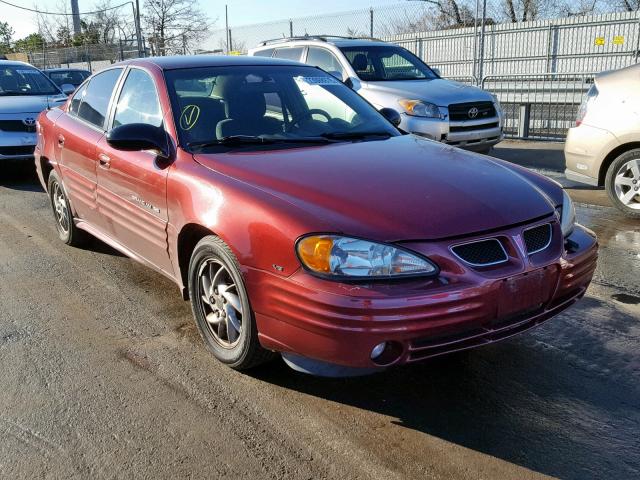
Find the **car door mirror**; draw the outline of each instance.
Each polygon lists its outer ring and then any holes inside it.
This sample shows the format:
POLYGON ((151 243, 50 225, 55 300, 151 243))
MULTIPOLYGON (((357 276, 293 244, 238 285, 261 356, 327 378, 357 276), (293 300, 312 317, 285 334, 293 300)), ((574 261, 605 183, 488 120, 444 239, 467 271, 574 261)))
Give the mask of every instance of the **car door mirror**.
POLYGON ((353 89, 354 84, 350 77, 347 77, 343 82, 346 86, 352 89, 353 89))
POLYGON ((65 95, 70 95, 74 92, 76 88, 74 85, 67 83, 63 84, 62 84, 60 88, 65 95))
POLYGON ((167 136, 165 130, 161 127, 157 127, 152 125, 141 123, 124 124, 109 131, 106 138, 109 145, 116 149, 126 151, 157 150, 163 158, 168 156, 167 149, 167 136))
POLYGON ((402 119, 400 113, 394 109, 386 107, 381 109, 380 108, 380 113, 391 123, 395 126, 398 127, 400 124, 402 119))

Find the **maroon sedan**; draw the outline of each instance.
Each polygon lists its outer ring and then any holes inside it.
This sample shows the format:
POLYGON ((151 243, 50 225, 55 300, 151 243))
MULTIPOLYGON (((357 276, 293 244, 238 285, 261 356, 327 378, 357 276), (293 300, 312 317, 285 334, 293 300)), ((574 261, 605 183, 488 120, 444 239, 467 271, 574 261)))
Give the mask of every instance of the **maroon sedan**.
POLYGON ((265 361, 279 351, 293 368, 319 374, 361 373, 492 343, 528 329, 559 313, 584 295, 596 266, 597 246, 594 234, 576 223, 573 203, 558 184, 522 168, 397 131, 397 112, 376 110, 352 90, 318 68, 258 57, 198 57, 140 59, 112 66, 85 81, 63 108, 44 111, 39 118, 35 167, 49 194, 61 240, 77 246, 90 234, 172 279, 190 300, 197 325, 208 348, 221 361, 236 369, 245 369, 265 361))

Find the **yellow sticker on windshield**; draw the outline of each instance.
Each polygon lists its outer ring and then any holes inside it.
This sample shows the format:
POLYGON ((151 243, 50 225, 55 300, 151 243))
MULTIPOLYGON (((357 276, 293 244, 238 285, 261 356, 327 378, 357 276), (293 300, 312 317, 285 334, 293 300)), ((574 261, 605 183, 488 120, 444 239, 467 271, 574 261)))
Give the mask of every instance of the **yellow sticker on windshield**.
POLYGON ((200 112, 200 108, 196 105, 190 104, 185 107, 182 112, 180 118, 179 122, 181 129, 187 131, 194 127, 197 122, 199 118, 200 112))

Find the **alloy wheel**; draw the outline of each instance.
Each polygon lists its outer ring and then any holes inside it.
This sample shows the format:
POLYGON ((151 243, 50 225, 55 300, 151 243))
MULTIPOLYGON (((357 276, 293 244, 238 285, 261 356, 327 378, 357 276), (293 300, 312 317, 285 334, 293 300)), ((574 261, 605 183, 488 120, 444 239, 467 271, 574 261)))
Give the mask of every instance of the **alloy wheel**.
POLYGON ((199 283, 199 302, 209 329, 215 340, 224 348, 233 348, 239 341, 243 326, 243 311, 242 302, 236 285, 231 275, 225 266, 219 261, 215 259, 208 259, 201 264, 198 275, 199 283))
POLYGON ((632 159, 622 165, 616 174, 614 180, 614 184, 615 194, 621 203, 630 208, 640 210, 640 159, 632 159))
POLYGON ((58 226, 65 234, 69 232, 70 222, 66 199, 64 193, 60 184, 56 182, 54 185, 52 196, 52 200, 56 219, 58 226))

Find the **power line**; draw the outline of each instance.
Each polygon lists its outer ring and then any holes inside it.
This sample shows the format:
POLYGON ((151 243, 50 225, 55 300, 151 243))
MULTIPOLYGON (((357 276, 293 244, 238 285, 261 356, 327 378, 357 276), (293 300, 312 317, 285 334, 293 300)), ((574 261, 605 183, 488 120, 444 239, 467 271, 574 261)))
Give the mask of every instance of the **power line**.
MULTIPOLYGON (((42 11, 36 9, 20 6, 9 2, 4 0, 0 0, 0 3, 8 5, 19 9, 41 14, 48 15, 73 16, 77 14, 69 13, 42 11)), ((111 7, 100 10, 85 12, 81 12, 76 15, 92 15, 116 9, 128 4, 132 4, 131 0, 121 4, 111 7)))

